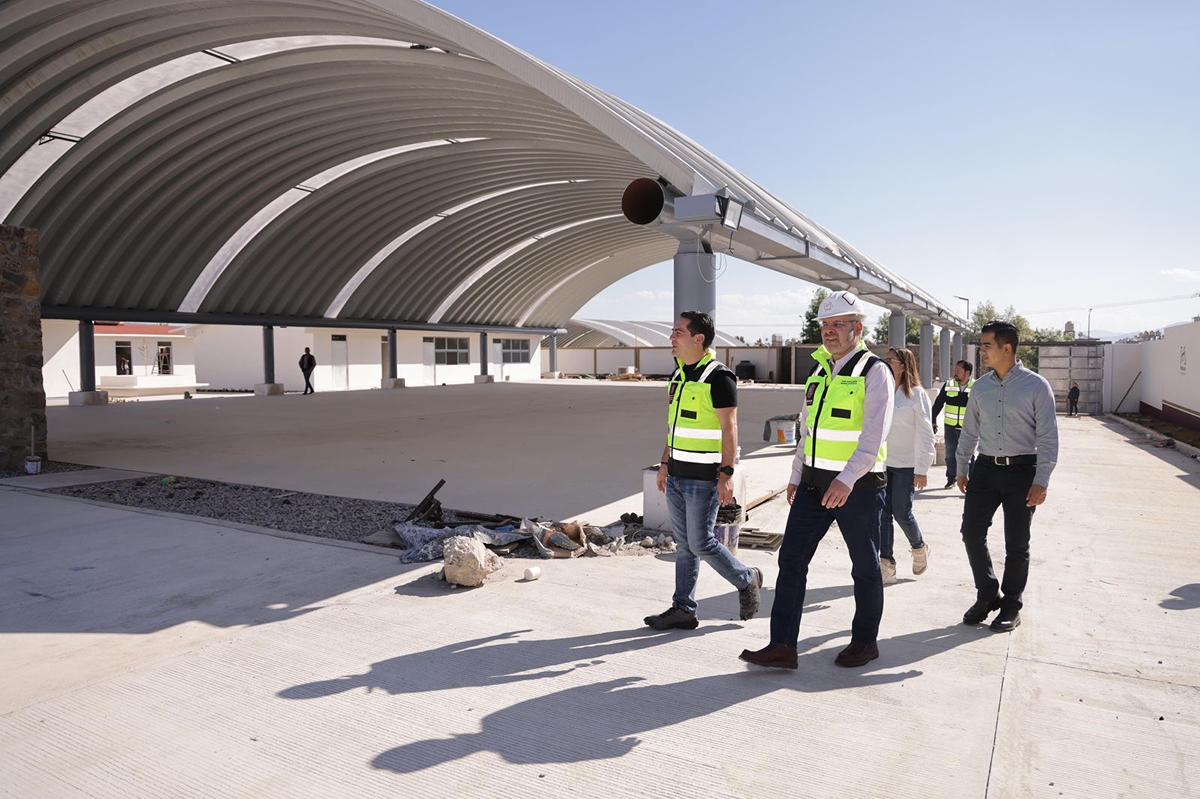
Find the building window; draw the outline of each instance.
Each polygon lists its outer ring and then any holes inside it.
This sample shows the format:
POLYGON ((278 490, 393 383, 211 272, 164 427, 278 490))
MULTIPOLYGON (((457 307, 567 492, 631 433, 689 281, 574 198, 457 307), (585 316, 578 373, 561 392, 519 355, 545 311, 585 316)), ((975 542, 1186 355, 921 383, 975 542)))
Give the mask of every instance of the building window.
POLYGON ((502 354, 502 363, 506 364, 529 363, 531 359, 531 352, 530 341, 527 339, 500 339, 502 354))
POLYGON ((132 348, 131 341, 115 341, 115 353, 116 375, 132 375, 132 348))
POLYGON ((464 365, 470 363, 468 338, 448 337, 433 337, 435 356, 435 365, 464 365))
POLYGON ((158 341, 157 347, 156 372, 161 375, 169 375, 173 374, 172 342, 168 341, 158 341))

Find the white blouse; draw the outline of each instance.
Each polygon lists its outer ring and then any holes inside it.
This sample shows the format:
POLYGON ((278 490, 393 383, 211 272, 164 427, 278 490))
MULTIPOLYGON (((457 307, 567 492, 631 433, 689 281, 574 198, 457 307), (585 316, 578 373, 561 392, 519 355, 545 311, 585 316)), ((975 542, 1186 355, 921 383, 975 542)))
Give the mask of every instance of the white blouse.
POLYGON ((894 468, 913 468, 916 475, 926 475, 936 458, 934 438, 931 418, 932 404, 924 388, 914 387, 912 397, 907 396, 898 387, 894 396, 894 408, 892 425, 887 440, 887 450, 886 466, 894 468))

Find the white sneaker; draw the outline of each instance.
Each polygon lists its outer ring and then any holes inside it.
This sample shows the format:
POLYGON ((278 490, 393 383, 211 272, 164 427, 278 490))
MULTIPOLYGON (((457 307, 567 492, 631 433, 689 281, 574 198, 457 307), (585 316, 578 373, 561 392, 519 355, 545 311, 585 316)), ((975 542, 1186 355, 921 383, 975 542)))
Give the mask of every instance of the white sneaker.
POLYGON ((897 571, 895 562, 881 557, 880 562, 884 586, 897 583, 897 571))
POLYGON ((912 557, 913 561, 912 566, 914 575, 920 575, 926 571, 928 566, 928 560, 930 548, 927 541, 921 549, 912 549, 912 557))

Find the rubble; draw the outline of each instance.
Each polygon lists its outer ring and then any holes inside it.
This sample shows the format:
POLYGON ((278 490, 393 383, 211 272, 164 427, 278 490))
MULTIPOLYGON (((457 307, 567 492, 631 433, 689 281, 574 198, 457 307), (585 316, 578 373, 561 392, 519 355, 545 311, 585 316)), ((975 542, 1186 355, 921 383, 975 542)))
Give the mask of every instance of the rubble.
POLYGON ((451 584, 467 587, 476 587, 484 584, 489 575, 503 568, 503 562, 501 558, 487 549, 479 539, 463 536, 452 536, 442 541, 444 553, 444 579, 451 584))

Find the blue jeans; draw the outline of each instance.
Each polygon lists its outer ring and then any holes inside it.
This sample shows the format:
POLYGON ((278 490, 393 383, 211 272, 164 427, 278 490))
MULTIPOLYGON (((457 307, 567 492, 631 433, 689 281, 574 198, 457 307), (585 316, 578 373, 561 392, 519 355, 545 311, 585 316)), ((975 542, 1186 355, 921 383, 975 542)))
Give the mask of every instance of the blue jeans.
MULTIPOLYGON (((959 479, 959 458, 956 454, 959 450, 959 437, 962 433, 962 428, 946 426, 946 482, 952 482, 959 479)), ((974 464, 974 456, 967 464, 967 474, 971 474, 971 468, 974 464)))
POLYGON ((912 549, 921 549, 924 545, 923 538, 913 512, 914 482, 915 470, 911 468, 896 468, 888 467, 883 510, 881 517, 880 536, 880 557, 894 562, 894 532, 893 519, 904 532, 912 549))
POLYGON ((857 486, 851 493, 845 506, 828 510, 821 505, 822 492, 818 488, 801 483, 789 514, 783 543, 779 553, 779 571, 771 617, 771 643, 796 647, 806 591, 808 568, 819 544, 833 522, 837 521, 851 558, 856 608, 852 624, 852 641, 858 643, 876 642, 883 610, 884 594, 879 558, 879 534, 884 491, 857 486))
POLYGON ((675 562, 676 582, 673 604, 677 607, 694 615, 697 608, 695 596, 700 560, 707 562, 726 580, 740 590, 750 586, 757 578, 751 569, 745 566, 722 544, 716 540, 713 532, 719 505, 717 482, 684 478, 668 477, 666 495, 672 523, 672 533, 677 546, 675 562))

